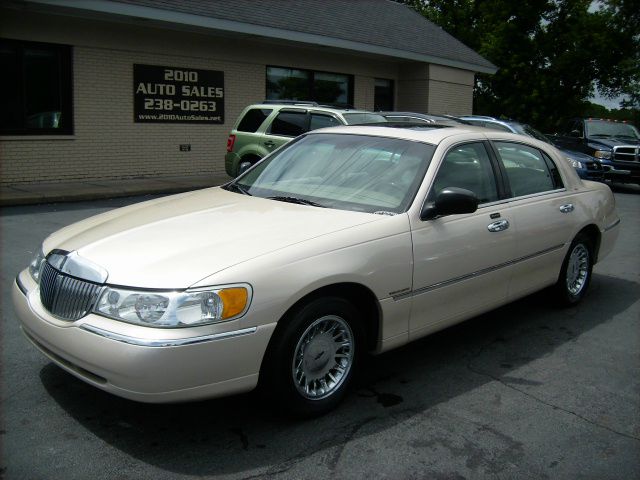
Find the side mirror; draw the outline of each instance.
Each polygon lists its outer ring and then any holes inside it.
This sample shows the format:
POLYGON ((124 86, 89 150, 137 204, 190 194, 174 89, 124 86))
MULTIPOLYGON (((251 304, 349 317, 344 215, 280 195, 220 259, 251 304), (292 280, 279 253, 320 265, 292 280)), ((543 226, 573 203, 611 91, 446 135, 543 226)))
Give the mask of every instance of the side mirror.
POLYGON ((580 131, 576 129, 575 129, 571 131, 570 134, 571 137, 580 138, 582 136, 580 131))
POLYGON ((427 203, 424 205, 420 216, 421 220, 429 220, 441 216, 457 214, 472 213, 476 211, 479 203, 477 196, 471 191, 456 187, 447 187, 438 193, 434 202, 427 203))

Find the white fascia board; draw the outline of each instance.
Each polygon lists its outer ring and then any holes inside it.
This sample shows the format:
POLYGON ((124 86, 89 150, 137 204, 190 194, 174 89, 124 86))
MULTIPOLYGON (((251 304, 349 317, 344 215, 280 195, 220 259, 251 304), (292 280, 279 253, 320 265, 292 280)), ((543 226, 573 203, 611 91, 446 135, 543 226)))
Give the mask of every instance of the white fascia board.
POLYGON ((191 14, 149 7, 120 3, 108 0, 29 0, 29 3, 71 9, 79 13, 83 11, 103 14, 146 19, 173 24, 196 27, 204 29, 247 34, 296 42, 380 55, 456 68, 476 72, 494 74, 498 69, 485 66, 434 56, 385 47, 320 35, 300 32, 191 14))

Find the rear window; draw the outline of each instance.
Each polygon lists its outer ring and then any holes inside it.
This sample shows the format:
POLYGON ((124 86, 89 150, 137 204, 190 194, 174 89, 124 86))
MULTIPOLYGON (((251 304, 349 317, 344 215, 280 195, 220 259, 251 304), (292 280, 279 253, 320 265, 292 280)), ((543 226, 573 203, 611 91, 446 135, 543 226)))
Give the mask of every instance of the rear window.
POLYGON ((266 118, 269 116, 272 111, 272 109, 255 108, 248 111, 242 119, 239 124, 237 128, 238 131, 249 132, 253 133, 257 131, 266 118))

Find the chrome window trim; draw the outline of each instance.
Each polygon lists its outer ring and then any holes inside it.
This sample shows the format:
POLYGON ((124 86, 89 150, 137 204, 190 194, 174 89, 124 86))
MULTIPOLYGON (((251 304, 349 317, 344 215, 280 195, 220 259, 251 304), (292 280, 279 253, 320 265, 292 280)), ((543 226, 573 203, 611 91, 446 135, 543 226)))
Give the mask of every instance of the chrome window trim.
POLYGON ((466 280, 473 278, 525 261, 563 248, 567 244, 559 244, 537 252, 532 254, 528 255, 480 270, 467 274, 420 288, 404 293, 393 295, 390 297, 395 301, 429 292, 447 286, 466 280))
POLYGON ((87 324, 83 324, 79 327, 84 330, 108 339, 137 346, 148 347, 173 347, 197 344, 207 342, 237 337, 252 334, 257 331, 257 327, 253 327, 232 331, 200 336, 175 339, 147 339, 129 336, 117 333, 87 324))

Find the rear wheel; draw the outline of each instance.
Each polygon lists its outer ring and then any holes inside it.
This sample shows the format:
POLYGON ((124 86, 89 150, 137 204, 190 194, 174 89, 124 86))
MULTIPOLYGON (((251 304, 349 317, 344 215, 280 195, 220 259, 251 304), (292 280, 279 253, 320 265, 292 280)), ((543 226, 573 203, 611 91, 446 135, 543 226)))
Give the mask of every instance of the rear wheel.
POLYGON ((283 329, 277 333, 267 355, 261 377, 261 388, 279 409, 297 416, 314 416, 323 414, 337 406, 346 394, 361 352, 363 335, 361 324, 357 310, 346 300, 336 297, 324 297, 315 299, 304 305, 282 320, 285 324, 283 329))
POLYGON ((556 297, 561 304, 567 306, 575 305, 583 298, 585 294, 591 279, 593 266, 593 243, 589 237, 583 234, 579 234, 573 241, 564 260, 558 281, 554 287, 556 297))

